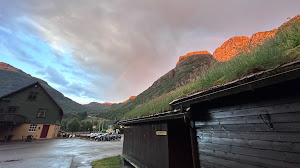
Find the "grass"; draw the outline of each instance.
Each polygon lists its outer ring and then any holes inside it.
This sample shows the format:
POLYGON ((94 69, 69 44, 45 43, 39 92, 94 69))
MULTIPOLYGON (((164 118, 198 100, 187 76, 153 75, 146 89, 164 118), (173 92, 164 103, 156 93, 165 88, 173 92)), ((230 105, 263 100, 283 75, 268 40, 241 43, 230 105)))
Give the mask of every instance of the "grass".
POLYGON ((262 45, 258 47, 251 49, 251 52, 246 53, 242 53, 229 61, 225 62, 221 62, 216 64, 211 68, 207 72, 207 73, 194 81, 184 86, 178 88, 173 91, 166 93, 151 100, 146 103, 139 105, 129 112, 124 115, 123 119, 128 119, 148 115, 165 111, 170 109, 169 103, 175 99, 179 98, 186 95, 194 93, 198 91, 204 90, 211 87, 219 84, 223 84, 234 80, 240 78, 249 74, 272 68, 278 65, 290 62, 297 60, 300 60, 300 21, 297 20, 296 22, 292 22, 281 29, 279 29, 275 37, 268 40, 262 45))
POLYGON ((120 157, 118 156, 114 156, 116 157, 111 157, 102 159, 97 161, 92 162, 92 168, 117 168, 122 166, 122 162, 120 157))

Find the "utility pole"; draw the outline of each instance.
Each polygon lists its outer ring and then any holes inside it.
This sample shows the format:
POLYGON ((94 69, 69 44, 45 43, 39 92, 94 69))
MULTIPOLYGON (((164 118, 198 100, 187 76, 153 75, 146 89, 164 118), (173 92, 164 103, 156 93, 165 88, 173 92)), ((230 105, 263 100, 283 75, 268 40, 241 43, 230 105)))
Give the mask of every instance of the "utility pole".
POLYGON ((99 118, 97 118, 99 130, 98 132, 100 132, 100 123, 98 119, 99 118))

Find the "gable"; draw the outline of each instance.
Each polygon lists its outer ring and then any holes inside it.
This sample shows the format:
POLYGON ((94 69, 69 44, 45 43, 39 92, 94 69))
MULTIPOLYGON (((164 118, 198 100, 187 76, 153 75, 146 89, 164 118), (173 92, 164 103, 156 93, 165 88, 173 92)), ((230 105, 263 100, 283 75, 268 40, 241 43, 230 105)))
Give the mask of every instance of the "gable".
POLYGON ((7 113, 12 111, 8 111, 13 107, 16 107, 17 110, 14 112, 18 115, 26 116, 26 123, 30 123, 51 124, 55 124, 59 125, 63 114, 63 112, 61 108, 45 90, 38 82, 33 84, 32 84, 18 90, 7 95, 0 97, 0 109, 3 109, 2 112, 7 113))

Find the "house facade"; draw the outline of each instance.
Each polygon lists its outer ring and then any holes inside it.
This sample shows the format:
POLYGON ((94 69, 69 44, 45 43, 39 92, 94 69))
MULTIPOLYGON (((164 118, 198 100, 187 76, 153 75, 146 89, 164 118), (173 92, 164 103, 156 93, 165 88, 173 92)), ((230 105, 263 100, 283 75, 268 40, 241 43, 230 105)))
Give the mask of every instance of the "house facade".
POLYGON ((56 137, 60 128, 63 112, 62 108, 56 102, 43 87, 38 81, 34 83, 29 85, 6 95, 0 97, 0 140, 4 141, 11 140, 21 140, 30 135, 37 139, 46 138, 51 138, 56 137))

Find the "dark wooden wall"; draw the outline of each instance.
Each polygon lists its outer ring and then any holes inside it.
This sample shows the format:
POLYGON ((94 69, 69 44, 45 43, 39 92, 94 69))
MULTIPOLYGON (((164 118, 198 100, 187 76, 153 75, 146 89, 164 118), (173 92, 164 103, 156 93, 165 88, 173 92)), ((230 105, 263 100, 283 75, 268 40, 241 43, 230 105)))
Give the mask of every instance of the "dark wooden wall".
POLYGON ((178 119, 170 120, 162 122, 152 122, 146 123, 134 124, 129 127, 125 129, 123 149, 123 154, 127 155, 133 158, 138 161, 145 166, 151 168, 192 168, 193 164, 191 148, 191 144, 189 128, 185 123, 183 119, 178 119), (167 136, 162 136, 156 135, 156 131, 167 131, 167 136))
POLYGON ((141 163, 145 166, 151 168, 165 168, 169 167, 168 148, 168 136, 157 136, 155 131, 167 131, 167 123, 159 123, 153 122, 151 123, 144 123, 132 125, 128 128, 124 129, 124 137, 123 150, 123 154, 127 155, 135 159, 141 163))
POLYGON ((219 99, 210 102, 206 102, 192 106, 192 112, 198 115, 196 124, 199 153, 199 158, 201 167, 228 167, 232 168, 251 167, 270 167, 274 168, 279 167, 300 167, 300 88, 300 84, 299 80, 294 80, 270 87, 266 87, 245 93, 219 99), (270 129, 269 127, 259 116, 261 113, 264 117, 267 112, 270 116, 270 120, 273 125, 274 129, 270 129))

